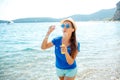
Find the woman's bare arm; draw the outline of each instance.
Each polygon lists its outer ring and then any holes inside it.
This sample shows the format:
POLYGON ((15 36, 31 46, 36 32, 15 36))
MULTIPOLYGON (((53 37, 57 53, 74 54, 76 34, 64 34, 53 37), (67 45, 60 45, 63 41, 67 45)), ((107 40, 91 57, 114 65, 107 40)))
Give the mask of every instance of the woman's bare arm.
POLYGON ((55 26, 50 26, 50 27, 42 43, 41 48, 41 49, 45 49, 49 48, 53 46, 53 43, 52 42, 48 42, 48 38, 51 33, 55 28, 55 26))

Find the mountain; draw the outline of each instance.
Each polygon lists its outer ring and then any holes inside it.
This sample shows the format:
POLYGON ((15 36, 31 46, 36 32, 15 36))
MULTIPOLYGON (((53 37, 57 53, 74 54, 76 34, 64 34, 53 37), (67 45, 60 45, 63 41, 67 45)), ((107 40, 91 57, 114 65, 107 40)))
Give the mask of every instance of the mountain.
MULTIPOLYGON (((72 18, 76 21, 97 21, 108 20, 112 18, 115 12, 115 8, 111 8, 113 9, 107 9, 101 10, 95 13, 87 15, 79 15, 81 14, 69 16, 67 16, 72 18)), ((58 22, 62 19, 64 18, 59 19, 46 17, 41 17, 39 18, 23 18, 14 20, 12 21, 16 23, 23 22, 58 22)))
POLYGON ((0 20, 0 23, 10 23, 10 21, 4 20, 0 20))
POLYGON ((116 21, 120 21, 120 1, 116 4, 117 8, 113 17, 113 20, 116 21))
POLYGON ((111 8, 113 9, 104 9, 92 14, 88 15, 83 15, 77 14, 79 15, 73 15, 69 17, 72 17, 74 20, 79 21, 97 21, 108 20, 112 18, 115 12, 115 8, 111 8))
POLYGON ((38 18, 39 17, 35 18, 36 17, 32 18, 23 18, 12 20, 12 21, 16 23, 20 23, 23 22, 21 23, 32 22, 56 22, 60 20, 58 19, 46 17, 42 17, 38 18))
MULTIPOLYGON (((69 16, 67 17, 71 17, 76 21, 96 21, 111 20, 113 18, 116 8, 111 8, 113 9, 104 9, 99 11, 92 14, 86 15, 77 14, 75 15, 69 16)), ((13 20, 11 20, 15 23, 26 23, 31 22, 29 23, 34 22, 58 22, 66 17, 57 19, 56 18, 44 17, 34 17, 32 18, 21 18, 13 20)), ((5 21, 0 21, 0 23, 4 22, 5 21)), ((7 21, 6 23, 8 23, 7 21)))

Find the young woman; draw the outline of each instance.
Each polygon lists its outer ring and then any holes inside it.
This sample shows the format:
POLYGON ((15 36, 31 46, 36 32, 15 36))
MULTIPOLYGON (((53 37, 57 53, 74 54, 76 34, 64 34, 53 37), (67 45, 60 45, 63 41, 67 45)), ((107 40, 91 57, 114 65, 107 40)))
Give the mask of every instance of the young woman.
POLYGON ((53 25, 52 27, 51 25, 42 43, 41 48, 44 49, 51 48, 49 47, 55 46, 55 50, 56 62, 56 72, 60 80, 74 80, 77 72, 77 67, 75 59, 78 53, 79 50, 80 52, 80 42, 79 44, 76 40, 76 25, 72 18, 68 18, 61 21, 61 26, 63 29, 63 36, 58 37, 53 39, 51 42, 48 42, 48 38, 52 31, 53 32, 55 30, 55 26, 53 25))

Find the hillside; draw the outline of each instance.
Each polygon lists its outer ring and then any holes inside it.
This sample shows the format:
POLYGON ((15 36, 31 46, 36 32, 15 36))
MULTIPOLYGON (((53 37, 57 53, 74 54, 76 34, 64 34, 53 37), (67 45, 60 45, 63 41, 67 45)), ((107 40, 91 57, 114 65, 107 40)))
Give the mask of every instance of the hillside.
POLYGON ((4 20, 0 20, 0 23, 10 23, 10 21, 4 20))
POLYGON ((115 21, 120 21, 120 1, 116 4, 116 8, 117 7, 114 15, 112 20, 115 21))
POLYGON ((98 21, 107 20, 112 18, 115 12, 115 8, 111 9, 107 9, 101 10, 95 13, 88 15, 81 15, 77 14, 79 15, 73 15, 69 17, 72 17, 74 20, 79 21, 96 21, 97 20, 98 21))
POLYGON ((13 22, 18 23, 23 22, 21 23, 32 22, 55 22, 60 20, 58 19, 46 17, 42 17, 38 18, 39 17, 35 18, 36 17, 32 18, 23 18, 12 20, 13 22))
MULTIPOLYGON (((92 14, 86 15, 77 14, 75 15, 69 16, 67 17, 71 17, 76 21, 99 21, 108 20, 112 19, 112 18, 114 15, 116 9, 114 8, 110 9, 107 9, 101 10, 92 14)), ((32 18, 21 18, 13 20, 11 20, 15 23, 28 23, 31 22, 29 23, 34 22, 58 22, 62 19, 64 18, 55 19, 57 18, 43 17, 34 17, 32 18)), ((5 21, 0 21, 0 23, 3 23, 5 21)), ((7 21, 6 23, 8 23, 7 21)))

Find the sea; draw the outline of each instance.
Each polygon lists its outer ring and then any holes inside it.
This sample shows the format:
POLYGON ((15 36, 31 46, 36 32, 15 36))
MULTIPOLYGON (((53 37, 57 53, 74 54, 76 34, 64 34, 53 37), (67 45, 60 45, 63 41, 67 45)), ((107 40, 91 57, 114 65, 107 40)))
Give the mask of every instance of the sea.
MULTIPOLYGON (((13 23, 9 24, 1 23, 0 26, 0 80, 58 80, 58 78, 56 74, 55 59, 54 51, 54 47, 44 50, 41 49, 41 44, 48 30, 49 26, 54 25, 56 26, 55 30, 53 31, 49 37, 49 41, 50 41, 56 37, 61 36, 62 36, 62 29, 59 22, 42 22, 40 23, 13 23)), ((80 42, 80 51, 77 56, 76 58, 78 71, 75 80, 120 80, 120 22, 116 22, 98 21, 90 21, 86 22, 76 22, 77 26, 76 37, 77 35, 77 41, 80 42)))

